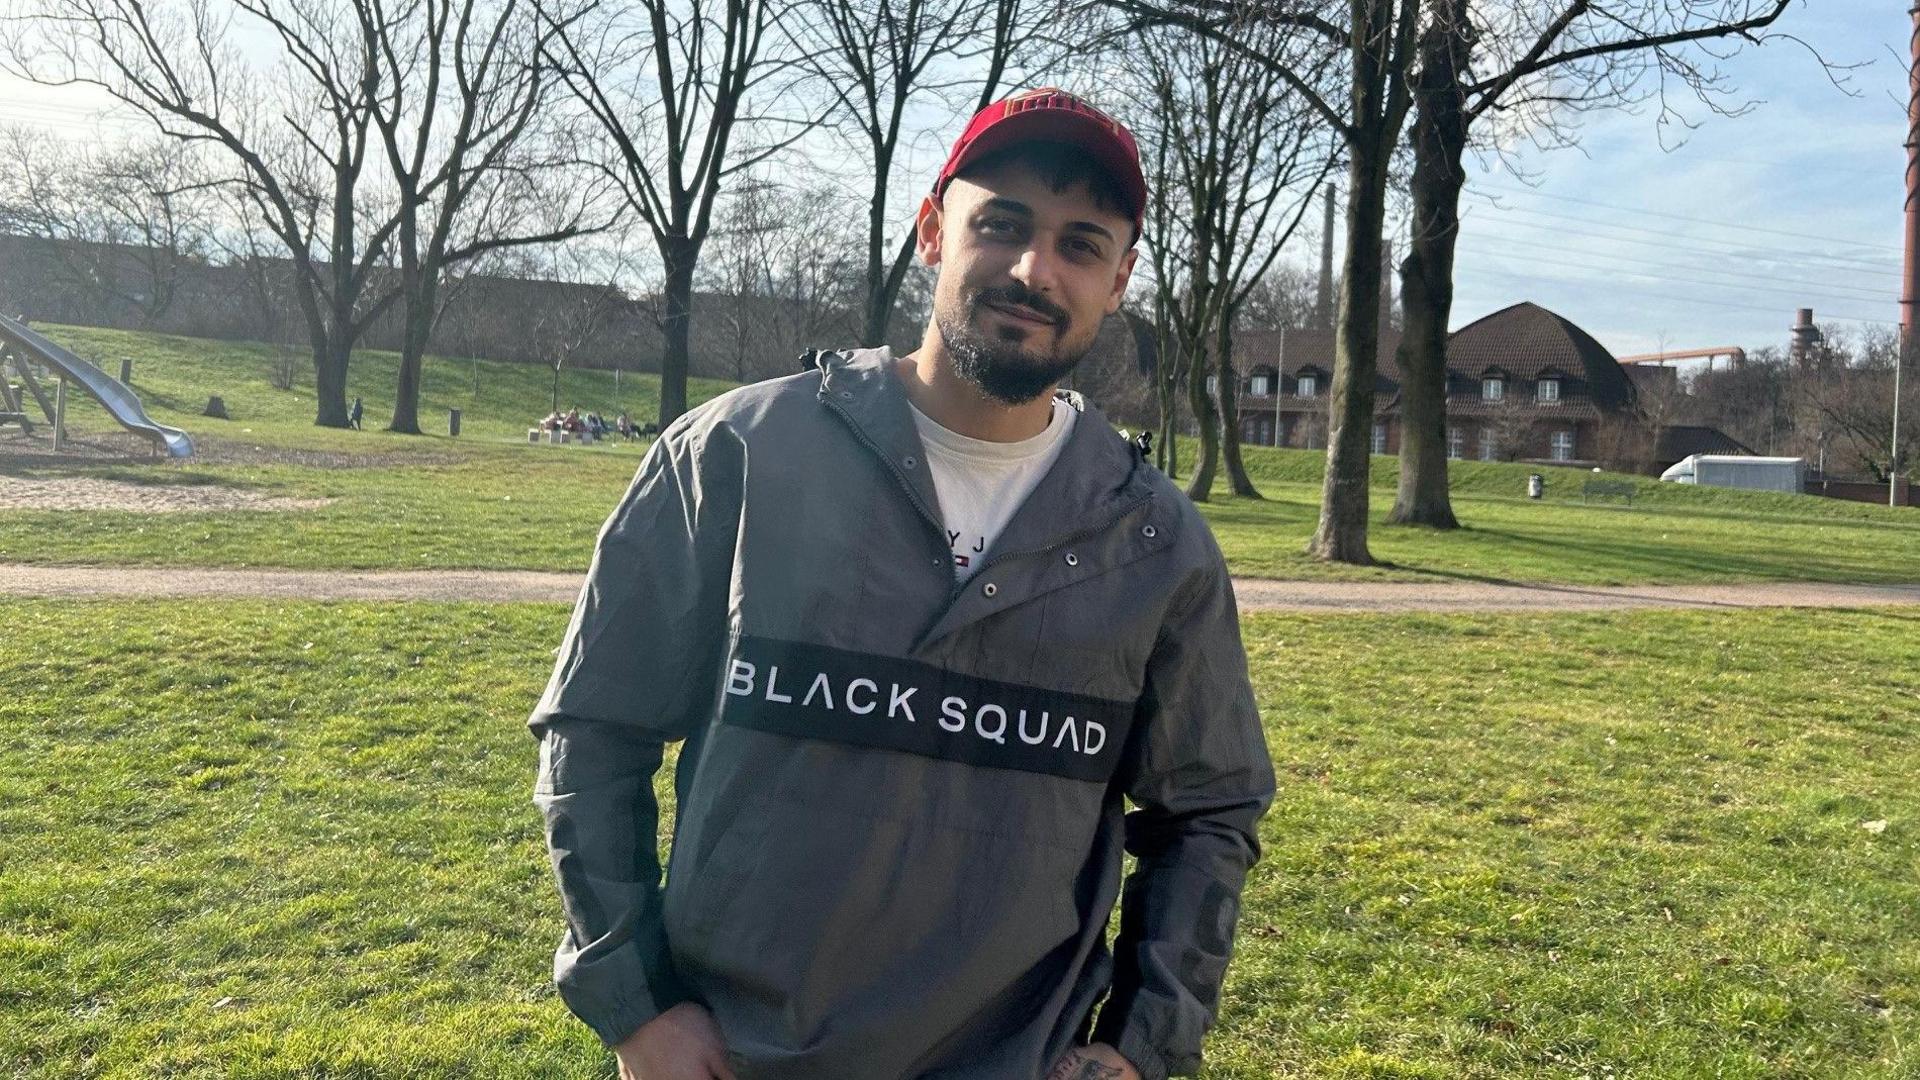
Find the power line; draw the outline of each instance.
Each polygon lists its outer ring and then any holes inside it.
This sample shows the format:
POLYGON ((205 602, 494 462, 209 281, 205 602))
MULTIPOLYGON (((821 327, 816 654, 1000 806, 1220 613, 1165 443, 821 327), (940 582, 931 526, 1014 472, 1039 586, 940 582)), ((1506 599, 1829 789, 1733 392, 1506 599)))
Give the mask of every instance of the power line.
MULTIPOLYGON (((1676 250, 1676 235, 1670 231, 1592 221, 1578 217, 1528 209, 1495 206, 1488 208, 1502 216, 1518 214, 1589 225, 1591 229, 1569 228, 1561 224, 1547 225, 1509 218, 1507 224, 1553 232, 1557 235, 1575 235, 1612 242, 1657 248, 1670 254, 1676 250), (1592 231, 1592 229, 1639 233, 1658 238, 1653 241, 1592 231)), ((1737 258, 1770 257, 1780 261, 1833 263, 1836 272, 1882 277, 1895 281, 1902 280, 1903 274, 1886 268, 1891 261, 1871 261, 1785 248, 1776 248, 1703 238, 1679 237, 1686 242, 1685 249, 1737 258), (1840 265, 1853 262, 1858 268, 1840 265)))
MULTIPOLYGON (((1717 221, 1699 217, 1631 207, 1535 191, 1526 191, 1482 185, 1483 189, 1499 194, 1535 197, 1611 210, 1619 212, 1686 222, 1692 224, 1703 225, 1823 242, 1832 242, 1833 237, 1780 230, 1746 224, 1717 221)), ((1849 241, 1849 246, 1904 253, 1904 249, 1898 246, 1849 241)))
POLYGON ((1892 292, 1872 291, 1840 285, 1823 285, 1798 279, 1756 274, 1744 274, 1730 278, 1723 270, 1679 264, 1650 264, 1625 257, 1567 249, 1541 243, 1509 238, 1485 238, 1480 242, 1578 256, 1583 259, 1624 265, 1626 272, 1659 280, 1674 280, 1683 283, 1719 284, 1732 287, 1751 287, 1760 291, 1788 293, 1804 298, 1825 299, 1841 302, 1894 302, 1898 296, 1892 292), (1698 276, 1678 277, 1660 272, 1664 270, 1695 271, 1698 276), (1775 281, 1789 287, 1750 286, 1751 281, 1775 281))
MULTIPOLYGON (((1609 285, 1610 290, 1653 297, 1671 302, 1680 302, 1703 307, 1762 312, 1779 315, 1780 309, 1772 306, 1749 304, 1678 294, 1664 290, 1635 288, 1631 286, 1609 285)), ((1475 271, 1473 276, 1484 276, 1537 284, 1545 280, 1567 285, 1582 286, 1591 285, 1591 281, 1548 274, 1527 274, 1489 269, 1475 271)), ((1896 321, 1848 315, 1829 316, 1832 321, 1852 322, 1892 326, 1898 326, 1896 321)))

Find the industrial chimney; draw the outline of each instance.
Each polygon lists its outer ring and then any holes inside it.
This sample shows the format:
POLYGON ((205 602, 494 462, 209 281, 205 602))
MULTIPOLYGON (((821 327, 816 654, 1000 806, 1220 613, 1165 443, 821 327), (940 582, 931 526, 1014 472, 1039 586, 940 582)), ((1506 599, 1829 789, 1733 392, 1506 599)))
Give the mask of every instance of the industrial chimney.
POLYGON ((1380 305, 1378 317, 1378 327, 1383 336, 1390 331, 1392 325, 1394 298, 1394 284, 1397 271, 1392 239, 1384 239, 1381 256, 1380 305))
POLYGON ((1789 352, 1791 358, 1797 367, 1806 368, 1816 359, 1822 336, 1814 322, 1813 309, 1809 308, 1797 309, 1796 320, 1791 330, 1789 352))
POLYGON ((1333 189, 1330 185, 1324 189, 1324 218, 1321 251, 1321 259, 1314 315, 1315 328, 1330 332, 1333 328, 1333 261, 1334 257, 1333 242, 1335 223, 1335 206, 1333 189))

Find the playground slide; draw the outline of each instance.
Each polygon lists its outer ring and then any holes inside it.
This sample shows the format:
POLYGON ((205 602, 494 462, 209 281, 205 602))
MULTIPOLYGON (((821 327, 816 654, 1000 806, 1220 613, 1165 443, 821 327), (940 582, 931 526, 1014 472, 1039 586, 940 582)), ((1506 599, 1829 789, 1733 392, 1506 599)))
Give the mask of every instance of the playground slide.
POLYGON ((193 455, 193 443, 185 431, 153 422, 146 414, 137 395, 128 387, 98 368, 10 317, 0 316, 0 339, 29 358, 56 369, 77 383, 102 404, 118 423, 130 431, 147 436, 163 446, 171 457, 184 458, 193 455))

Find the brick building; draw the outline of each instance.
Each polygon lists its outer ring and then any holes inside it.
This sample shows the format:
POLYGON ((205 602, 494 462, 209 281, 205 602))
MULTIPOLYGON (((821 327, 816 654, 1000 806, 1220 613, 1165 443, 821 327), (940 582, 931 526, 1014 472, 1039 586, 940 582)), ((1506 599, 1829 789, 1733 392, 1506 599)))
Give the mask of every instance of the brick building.
MULTIPOLYGON (((1523 302, 1486 316, 1450 335, 1447 363, 1449 456, 1466 459, 1540 461, 1582 466, 1621 456, 1620 440, 1633 437, 1635 389, 1626 372, 1607 349, 1574 323, 1538 305, 1523 302)), ((1324 448, 1334 360, 1334 335, 1328 330, 1291 330, 1242 334, 1236 340, 1236 367, 1242 373, 1241 438, 1245 444, 1324 448)), ((1383 329, 1377 374, 1372 447, 1375 453, 1397 454, 1400 440, 1399 373, 1395 360, 1399 332, 1383 329)))

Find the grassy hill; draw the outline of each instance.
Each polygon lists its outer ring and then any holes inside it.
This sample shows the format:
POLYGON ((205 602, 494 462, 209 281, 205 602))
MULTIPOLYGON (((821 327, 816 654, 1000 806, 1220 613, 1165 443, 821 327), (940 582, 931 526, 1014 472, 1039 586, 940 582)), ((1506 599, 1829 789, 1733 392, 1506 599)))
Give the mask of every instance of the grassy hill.
MULTIPOLYGON (((134 357, 134 385, 158 420, 192 431, 204 453, 189 463, 46 462, 18 456, 4 470, 21 479, 49 481, 78 477, 140 485, 204 485, 238 493, 325 501, 314 509, 141 514, 120 509, 0 510, 0 560, 101 564, 582 569, 598 527, 629 479, 641 451, 636 446, 528 446, 523 431, 549 407, 551 373, 544 367, 433 357, 426 362, 422 417, 444 433, 444 409, 463 409, 463 437, 395 435, 378 430, 390 411, 396 356, 379 351, 356 354, 349 389, 367 400, 367 431, 316 429, 305 353, 268 346, 75 327, 47 327, 48 333, 113 372, 122 356, 134 357), (222 422, 199 415, 209 393, 222 395, 234 419, 222 422), (290 389, 276 388, 274 373, 291 355, 296 376, 290 389)), ((1372 552, 1388 566, 1365 569, 1321 565, 1300 554, 1317 518, 1323 454, 1247 446, 1246 458, 1265 500, 1216 497, 1203 506, 1236 573, 1279 578, 1463 578, 1592 584, 1753 580, 1920 581, 1920 512, 1812 497, 1672 485, 1636 477, 1633 504, 1581 505, 1582 470, 1456 461, 1451 469, 1456 508, 1466 528, 1452 533, 1384 525, 1398 466, 1393 457, 1374 458, 1372 552), (1545 499, 1525 499, 1526 476, 1547 475, 1545 499)), ((656 378, 570 370, 563 373, 561 404, 650 418, 658 407, 656 378)), ((115 429, 105 412, 83 398, 70 424, 84 438, 115 429)), ((728 383, 697 379, 689 390, 697 402, 722 392, 728 383)), ((0 462, 11 438, 0 434, 0 462)))
MULTIPOLYGON (((327 443, 327 432, 313 430, 315 399, 310 351, 303 347, 220 341, 89 327, 41 326, 49 337, 116 376, 122 356, 134 358, 133 386, 156 419, 216 439, 242 434, 306 444, 327 443), (224 422, 201 415, 209 395, 220 394, 233 420, 224 422), (289 366, 293 376, 287 389, 276 386, 276 376, 289 366)), ((423 428, 444 433, 448 408, 462 409, 463 436, 478 440, 520 438, 529 425, 549 412, 554 376, 546 366, 430 355, 424 362, 420 414, 423 428)), ((640 422, 655 418, 658 408, 658 376, 635 373, 616 373, 583 369, 561 371, 559 405, 614 416, 624 407, 640 422)), ((358 350, 350 363, 347 395, 363 397, 366 429, 384 428, 392 414, 399 355, 387 350, 358 350)), ((93 401, 84 398, 73 408, 71 428, 82 431, 108 431, 114 423, 93 401)), ((697 403, 724 391, 731 383, 695 378, 688 392, 697 403)))

